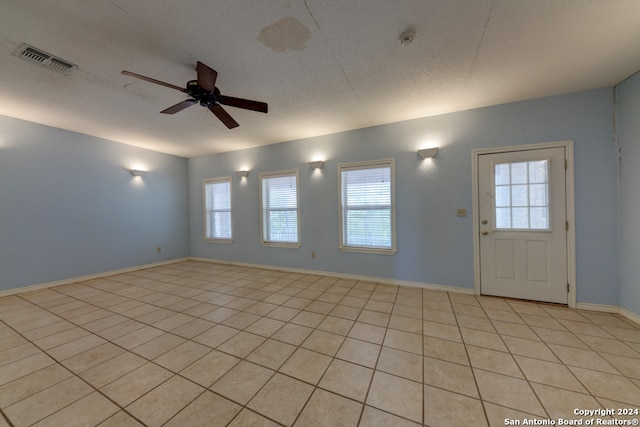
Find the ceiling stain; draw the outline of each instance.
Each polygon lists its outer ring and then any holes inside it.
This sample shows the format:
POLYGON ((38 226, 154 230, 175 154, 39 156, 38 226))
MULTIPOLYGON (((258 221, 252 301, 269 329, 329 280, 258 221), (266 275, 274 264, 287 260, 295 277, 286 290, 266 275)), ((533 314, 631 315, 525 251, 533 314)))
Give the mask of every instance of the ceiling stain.
POLYGON ((305 42, 311 38, 311 30, 296 19, 292 17, 286 17, 262 29, 257 38, 258 41, 275 52, 283 52, 287 50, 302 50, 306 48, 305 42))

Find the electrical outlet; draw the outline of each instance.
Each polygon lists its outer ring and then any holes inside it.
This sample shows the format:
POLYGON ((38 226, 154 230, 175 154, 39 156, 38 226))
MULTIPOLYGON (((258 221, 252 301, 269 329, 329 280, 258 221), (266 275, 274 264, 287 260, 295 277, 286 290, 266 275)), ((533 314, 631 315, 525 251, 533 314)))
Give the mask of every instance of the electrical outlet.
POLYGON ((156 248, 157 252, 157 253, 161 253, 162 249, 160 246, 156 248))
POLYGON ((467 209, 465 208, 460 208, 458 209, 457 210, 457 217, 466 217, 467 215, 467 209))
POLYGON ((316 254, 314 250, 312 253, 311 251, 311 258, 314 259, 316 258, 316 254))

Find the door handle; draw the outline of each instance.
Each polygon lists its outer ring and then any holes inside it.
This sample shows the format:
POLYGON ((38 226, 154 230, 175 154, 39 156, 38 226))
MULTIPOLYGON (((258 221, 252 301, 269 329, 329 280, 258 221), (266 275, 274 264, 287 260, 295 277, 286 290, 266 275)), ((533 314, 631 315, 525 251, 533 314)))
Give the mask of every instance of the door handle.
POLYGON ((488 235, 489 233, 489 232, 485 230, 484 232, 483 230, 481 234, 484 235, 488 235))

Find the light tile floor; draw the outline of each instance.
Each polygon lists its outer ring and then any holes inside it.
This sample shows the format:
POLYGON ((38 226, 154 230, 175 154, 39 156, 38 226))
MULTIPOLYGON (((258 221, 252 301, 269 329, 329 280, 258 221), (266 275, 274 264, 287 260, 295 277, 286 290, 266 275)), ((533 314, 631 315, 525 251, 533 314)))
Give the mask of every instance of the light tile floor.
MULTIPOLYGON (((557 306, 286 272, 190 261, 0 298, 0 426, 256 426, 503 426, 509 421, 575 419, 574 409, 640 409, 640 327, 618 315, 572 310, 557 306)), ((611 421, 611 416, 586 416, 611 421)))

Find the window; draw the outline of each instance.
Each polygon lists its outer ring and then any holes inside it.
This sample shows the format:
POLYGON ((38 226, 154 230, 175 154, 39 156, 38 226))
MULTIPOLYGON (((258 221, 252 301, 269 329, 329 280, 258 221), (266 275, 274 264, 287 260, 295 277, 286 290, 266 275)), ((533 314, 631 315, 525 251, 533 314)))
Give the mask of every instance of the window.
POLYGON ((204 204, 205 240, 232 243, 232 225, 231 202, 231 177, 217 178, 203 181, 204 199, 204 204))
POLYGON ((494 171, 495 209, 495 223, 497 229, 542 230, 549 230, 549 196, 548 167, 549 160, 496 164, 494 171))
POLYGON ((298 178, 298 170, 269 173, 260 174, 261 198, 261 219, 262 235, 261 240, 263 244, 275 246, 299 246, 299 229, 298 192, 297 186, 298 178))
POLYGON ((364 252, 389 253, 396 253, 395 230, 394 160, 390 159, 376 162, 352 163, 338 165, 340 224, 340 249, 364 252))

